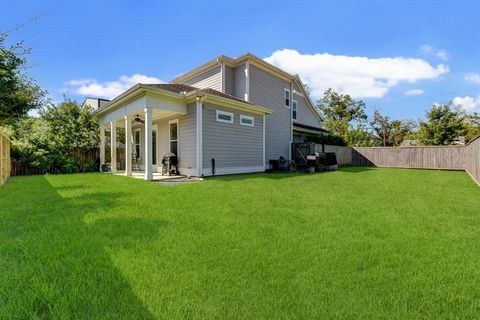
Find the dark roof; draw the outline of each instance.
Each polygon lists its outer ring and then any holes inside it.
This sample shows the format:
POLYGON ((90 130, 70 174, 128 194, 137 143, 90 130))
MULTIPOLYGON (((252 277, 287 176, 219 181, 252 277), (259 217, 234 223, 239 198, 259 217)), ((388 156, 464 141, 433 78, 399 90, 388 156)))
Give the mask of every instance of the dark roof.
POLYGON ((251 104, 251 103, 245 101, 234 96, 227 94, 221 92, 210 88, 204 89, 197 88, 189 85, 183 84, 142 84, 145 86, 161 89, 177 93, 186 92, 190 92, 196 90, 221 97, 241 102, 251 104))
POLYGON ((293 126, 295 130, 295 126, 296 127, 300 129, 305 129, 314 131, 318 131, 322 133, 330 134, 331 132, 322 128, 310 126, 298 123, 294 123, 293 126))

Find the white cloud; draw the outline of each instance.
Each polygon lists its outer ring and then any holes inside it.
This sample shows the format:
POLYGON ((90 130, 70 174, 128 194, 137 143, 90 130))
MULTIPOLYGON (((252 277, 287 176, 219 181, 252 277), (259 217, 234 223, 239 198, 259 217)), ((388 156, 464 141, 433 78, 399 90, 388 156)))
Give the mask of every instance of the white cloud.
POLYGON ((443 60, 448 60, 449 56, 448 52, 446 50, 442 49, 438 50, 436 49, 432 46, 428 44, 425 44, 420 47, 420 48, 423 53, 427 55, 434 55, 443 60))
POLYGON ((443 60, 448 60, 449 56, 448 52, 443 49, 440 50, 436 52, 436 56, 443 60))
POLYGON ((434 54, 434 50, 432 46, 427 44, 425 44, 420 47, 420 49, 421 49, 423 53, 428 54, 434 54))
POLYGON ((329 88, 349 94, 355 97, 382 97, 391 89, 401 82, 415 83, 420 80, 431 79, 436 79, 449 71, 449 67, 442 64, 434 66, 421 59, 397 57, 389 58, 374 58, 334 55, 326 53, 310 54, 300 54, 297 50, 285 49, 276 51, 264 60, 290 73, 298 73, 308 84, 313 97, 318 98, 322 96, 324 91, 329 88))
POLYGON ((479 84, 480 84, 480 74, 475 73, 471 72, 466 74, 465 77, 466 80, 472 82, 479 84))
POLYGON ((424 93, 424 90, 420 89, 411 89, 413 90, 408 90, 403 93, 408 96, 413 96, 420 95, 424 93))
POLYGON ((74 79, 67 82, 67 92, 72 92, 80 95, 97 97, 111 99, 125 91, 138 83, 163 83, 163 81, 157 78, 139 74, 135 74, 130 76, 125 75, 114 81, 99 82, 94 79, 74 79))
POLYGON ((478 113, 480 110, 480 96, 478 96, 475 100, 475 98, 468 96, 464 96, 466 97, 455 97, 453 100, 453 104, 462 106, 466 111, 471 112, 477 111, 478 113))

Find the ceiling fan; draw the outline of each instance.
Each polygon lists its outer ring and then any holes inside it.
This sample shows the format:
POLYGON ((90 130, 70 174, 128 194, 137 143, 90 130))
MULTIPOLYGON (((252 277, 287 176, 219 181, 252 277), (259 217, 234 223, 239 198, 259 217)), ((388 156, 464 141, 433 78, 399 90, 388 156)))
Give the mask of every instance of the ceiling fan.
POLYGON ((139 114, 138 116, 137 114, 132 122, 133 123, 139 122, 140 123, 146 123, 140 118, 139 114))

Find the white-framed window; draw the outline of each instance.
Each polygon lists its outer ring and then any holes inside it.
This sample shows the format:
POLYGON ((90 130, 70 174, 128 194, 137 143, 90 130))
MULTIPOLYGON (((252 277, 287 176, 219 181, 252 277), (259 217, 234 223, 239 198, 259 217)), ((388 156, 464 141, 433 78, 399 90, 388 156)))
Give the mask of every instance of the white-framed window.
POLYGON ((140 129, 135 129, 134 132, 134 144, 135 156, 137 159, 141 157, 140 150, 141 141, 140 138, 141 137, 140 133, 140 129))
POLYGON ((234 114, 232 113, 220 110, 216 110, 216 121, 221 122, 228 123, 232 124, 234 121, 234 114))
POLYGON ((245 115, 240 115, 240 124, 245 126, 249 126, 253 127, 254 125, 254 117, 249 116, 245 115))
POLYGON ((179 138, 178 129, 178 119, 174 120, 169 121, 169 152, 175 154, 178 158, 178 142, 179 138))
POLYGON ((292 116, 293 120, 297 120, 297 102, 296 100, 292 100, 292 116))
POLYGON ((290 90, 286 88, 285 87, 284 94, 284 101, 285 107, 290 107, 290 98, 291 100, 290 94, 290 90))

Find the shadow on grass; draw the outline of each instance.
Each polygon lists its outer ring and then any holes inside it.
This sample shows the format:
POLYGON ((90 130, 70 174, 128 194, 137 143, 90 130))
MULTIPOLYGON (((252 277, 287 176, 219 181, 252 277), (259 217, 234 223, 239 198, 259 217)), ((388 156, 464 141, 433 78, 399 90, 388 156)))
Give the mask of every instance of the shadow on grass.
POLYGON ((89 186, 74 182, 53 188, 45 176, 30 177, 27 192, 26 182, 11 183, 5 190, 1 190, 0 207, 8 209, 2 212, 2 224, 0 224, 0 264, 2 289, 0 287, 0 318, 53 318, 102 319, 110 318, 125 319, 154 319, 154 317, 135 294, 127 281, 113 262, 105 247, 122 248, 130 246, 134 242, 146 242, 151 240, 160 229, 166 226, 166 222, 137 219, 111 218, 101 218, 90 223, 84 223, 85 214, 97 210, 108 209, 110 214, 117 204, 118 197, 124 197, 125 194, 104 192, 98 193, 81 193, 80 189, 89 190, 89 186), (62 196, 59 191, 66 192, 70 197, 62 196), (24 190, 25 196, 17 196, 24 190))

